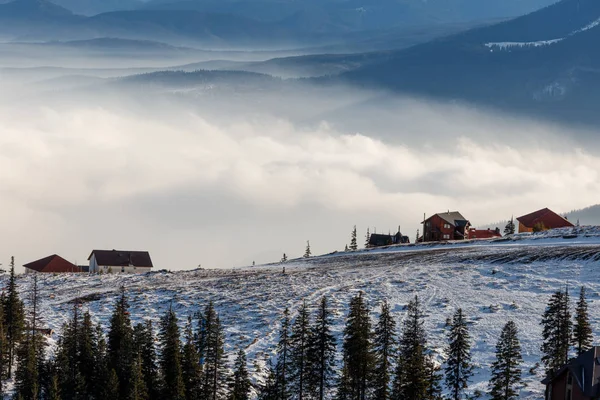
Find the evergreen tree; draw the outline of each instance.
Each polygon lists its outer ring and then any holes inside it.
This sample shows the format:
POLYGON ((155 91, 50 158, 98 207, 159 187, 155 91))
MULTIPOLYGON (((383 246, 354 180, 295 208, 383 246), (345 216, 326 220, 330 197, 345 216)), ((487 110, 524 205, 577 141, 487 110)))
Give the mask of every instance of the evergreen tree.
POLYGON ((162 397, 172 400, 185 400, 185 389, 182 375, 181 358, 181 348, 180 335, 177 318, 171 307, 161 320, 159 337, 161 344, 161 349, 159 362, 164 381, 164 385, 162 397))
POLYGON ((283 253, 283 255, 281 261, 283 263, 287 262, 288 261, 288 257, 287 257, 286 253, 283 253))
POLYGON ((113 368, 109 372, 106 389, 103 395, 103 399, 107 400, 114 399, 118 399, 121 390, 120 387, 120 383, 118 378, 117 373, 113 368))
POLYGON ((265 384, 262 386, 258 395, 258 400, 280 400, 280 391, 278 385, 278 378, 277 373, 270 360, 268 362, 268 374, 265 381, 265 384))
POLYGON ((428 378, 428 387, 426 395, 426 400, 443 400, 442 389, 441 380, 442 382, 442 376, 440 372, 440 367, 436 366, 431 357, 428 357, 426 364, 426 371, 428 378))
POLYGON ((312 253, 311 252, 310 243, 311 242, 307 241, 307 244, 303 258, 307 258, 311 257, 312 253))
POLYGON ((348 252, 349 250, 348 246, 346 243, 344 250, 344 252, 348 252))
POLYGON ((588 313, 588 304, 587 304, 585 287, 582 285, 580 292, 579 299, 576 306, 575 315, 575 321, 573 329, 573 339, 572 343, 575 348, 577 356, 592 347, 593 337, 592 329, 590 325, 588 313))
POLYGON ((143 365, 142 358, 139 352, 134 358, 132 369, 131 381, 128 400, 149 400, 150 398, 147 390, 143 373, 143 365))
POLYGON ((232 400, 250 400, 251 384, 249 374, 247 368, 247 360, 245 351, 240 348, 237 354, 235 362, 233 375, 229 399, 232 400))
POLYGON ((427 399, 431 388, 430 374, 428 372, 428 363, 425 331, 423 326, 424 318, 418 298, 415 295, 415 299, 408 304, 408 314, 403 323, 400 341, 399 352, 399 359, 396 372, 394 387, 395 391, 392 395, 393 399, 402 399, 423 400, 427 399))
POLYGON ((33 281, 31 297, 31 311, 28 319, 29 329, 27 329, 24 340, 20 344, 17 351, 17 369, 15 375, 15 394, 25 400, 36 400, 41 396, 40 371, 44 363, 44 341, 37 329, 39 306, 40 301, 38 293, 38 278, 35 274, 33 281))
POLYGON ((16 284, 15 265, 14 257, 11 257, 10 266, 10 275, 7 290, 7 294, 4 300, 3 308, 4 310, 4 326, 6 331, 7 349, 7 377, 11 378, 15 355, 15 350, 23 335, 24 325, 24 313, 23 304, 19 297, 16 284))
POLYGON ((224 348, 224 335, 220 320, 211 301, 206 308, 204 317, 206 333, 205 364, 203 373, 204 379, 202 391, 205 399, 210 400, 216 400, 224 398, 227 379, 226 370, 227 372, 224 348))
POLYGON ((336 347, 336 341, 331 331, 331 312, 328 307, 327 299, 324 295, 321 299, 316 315, 312 330, 309 354, 310 367, 309 370, 309 384, 312 395, 311 397, 318 400, 323 400, 327 390, 333 385, 336 347))
POLYGON ((464 392, 468 387, 469 380, 473 374, 473 366, 471 360, 471 341, 466 320, 460 307, 453 316, 451 326, 447 337, 448 341, 446 366, 445 371, 445 380, 446 386, 450 392, 450 400, 460 400, 464 398, 464 392))
POLYGON ((559 290, 552 295, 547 306, 542 318, 543 332, 543 342, 541 346, 541 350, 543 354, 542 361, 546 368, 546 373, 551 376, 568 361, 569 350, 571 341, 571 335, 572 325, 569 307, 569 299, 568 292, 563 292, 559 290))
POLYGON ((147 320, 146 322, 137 324, 134 329, 134 341, 135 351, 141 358, 141 367, 145 385, 148 395, 150 399, 158 399, 160 395, 159 379, 158 374, 158 369, 156 357, 156 350, 154 342, 153 324, 151 320, 147 320))
POLYGON ((84 389, 87 394, 93 394, 102 383, 99 380, 100 372, 99 368, 103 361, 101 358, 100 351, 98 347, 99 341, 98 336, 99 332, 93 324, 89 311, 85 311, 82 322, 78 332, 76 332, 77 358, 76 363, 78 371, 84 384, 84 389))
POLYGON ((120 297, 116 302, 110 321, 108 333, 107 353, 109 370, 114 369, 118 377, 120 392, 120 400, 126 400, 128 396, 128 389, 130 386, 130 382, 133 360, 133 331, 129 316, 129 306, 124 288, 122 288, 120 297))
POLYGON ((350 250, 355 251, 358 249, 357 238, 357 232, 356 225, 355 225, 351 233, 351 239, 350 246, 350 250))
POLYGON ((515 228, 514 217, 511 216, 511 219, 510 219, 505 227, 504 232, 505 235, 511 235, 515 233, 515 228))
POLYGON ((309 354, 309 345, 312 339, 311 334, 309 313, 306 301, 303 301, 291 330, 289 358, 290 358, 290 368, 289 381, 295 398, 302 400, 307 397, 310 373, 309 354))
POLYGON ((365 238, 365 248, 368 248, 370 244, 370 238, 371 236, 369 228, 367 228, 367 230, 365 238))
POLYGON ((5 375, 6 365, 7 345, 7 341, 5 328, 4 309, 4 303, 3 298, 0 302, 0 399, 4 399, 4 386, 3 382, 5 375))
POLYGON ((374 355, 372 349, 372 336, 369 309, 364 299, 363 293, 361 292, 351 300, 349 313, 347 317, 346 324, 344 331, 343 354, 343 364, 342 375, 338 397, 351 400, 364 400, 370 397, 370 383, 372 376, 374 364, 374 355))
POLYGON ((521 384, 521 372, 520 365, 522 361, 521 352, 521 348, 518 337, 517 327, 513 321, 508 321, 502 331, 496 347, 496 360, 492 365, 492 376, 490 382, 490 395, 492 400, 515 400, 519 398, 519 388, 521 384))
POLYGON ((290 320, 289 309, 287 308, 283 312, 283 317, 281 321, 281 327, 279 335, 279 340, 277 346, 277 361, 275 369, 276 373, 276 386, 279 391, 278 400, 286 400, 290 398, 288 378, 289 379, 291 351, 290 338, 290 320))
POLYGON ((391 384, 390 372, 392 361, 396 356, 397 337, 396 336, 396 323, 390 312, 390 307, 388 301, 384 300, 381 305, 381 310, 378 322, 375 328, 373 341, 376 360, 374 382, 375 398, 379 400, 385 400, 390 399, 390 382, 391 384))
POLYGON ((194 335, 192 327, 192 319, 190 315, 188 319, 185 329, 184 335, 185 341, 182 352, 182 372, 185 389, 186 399, 189 400, 195 400, 200 398, 201 384, 201 371, 199 361, 200 358, 194 341, 194 335))

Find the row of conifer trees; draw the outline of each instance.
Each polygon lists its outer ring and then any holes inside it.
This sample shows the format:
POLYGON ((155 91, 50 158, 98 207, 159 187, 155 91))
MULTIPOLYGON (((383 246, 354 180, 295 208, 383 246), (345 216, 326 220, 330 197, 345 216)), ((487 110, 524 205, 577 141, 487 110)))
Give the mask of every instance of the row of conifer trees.
MULTIPOLYGON (((229 365, 225 353, 225 338, 219 316, 211 302, 181 325, 175 312, 170 308, 162 317, 156 330, 150 320, 135 325, 131 323, 127 296, 124 289, 116 301, 106 332, 93 322, 89 312, 82 312, 81 304, 75 299, 70 317, 61 330, 58 342, 51 352, 39 328, 39 295, 35 276, 27 313, 18 294, 13 261, 6 290, 0 299, 0 373, 3 379, 14 378, 14 398, 25 400, 51 399, 126 400, 172 399, 177 400, 245 400, 255 396, 262 400, 323 399, 352 400, 442 400, 442 386, 446 387, 446 398, 454 400, 474 398, 479 395, 468 390, 474 367, 471 358, 471 339, 466 316, 459 308, 448 321, 446 359, 441 366, 435 363, 427 343, 424 312, 417 296, 406 306, 406 315, 399 330, 386 300, 382 302, 377 318, 373 320, 369 306, 362 291, 351 299, 340 344, 335 341, 333 316, 327 298, 323 297, 312 314, 308 303, 302 302, 293 319, 288 308, 283 313, 275 356, 269 366, 264 384, 252 383, 248 373, 246 355, 242 348, 236 352, 234 365, 229 365)), ((585 291, 582 287, 573 322, 568 292, 558 291, 552 295, 542 319, 544 341, 541 350, 548 375, 553 375, 571 356, 579 354, 591 346, 592 334, 588 316, 585 291)), ((489 393, 492 400, 512 400, 518 398, 521 385, 521 353, 516 324, 508 320, 502 331, 496 346, 496 359, 492 366, 489 393)))

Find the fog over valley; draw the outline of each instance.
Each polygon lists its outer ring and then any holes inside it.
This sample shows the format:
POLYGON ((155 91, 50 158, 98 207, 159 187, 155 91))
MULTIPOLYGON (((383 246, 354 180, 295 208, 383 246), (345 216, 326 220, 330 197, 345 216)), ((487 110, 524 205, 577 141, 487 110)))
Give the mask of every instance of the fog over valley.
MULTIPOLYGON (((278 261, 283 253, 300 258, 309 239, 314 255, 343 250, 355 224, 362 242, 367 229, 388 234, 399 229, 414 242, 424 214, 458 209, 476 226, 485 226, 547 206, 563 213, 597 204, 600 193, 597 100, 599 60, 589 50, 600 33, 600 6, 584 0, 506 2, 505 8, 484 7, 478 10, 452 4, 452 12, 442 15, 438 2, 402 2, 405 12, 388 2, 365 7, 363 19, 350 18, 349 10, 334 2, 299 10, 277 9, 273 3, 188 3, 128 2, 126 7, 89 1, 76 6, 70 1, 18 0, 0 5, 0 91, 0 215, 4 228, 0 232, 0 260, 15 254, 20 263, 56 253, 82 265, 93 248, 149 249, 157 267, 169 269, 226 268, 278 261), (399 20, 384 19, 381 13, 395 11, 399 20)), ((588 211, 581 222, 593 219, 588 211)))

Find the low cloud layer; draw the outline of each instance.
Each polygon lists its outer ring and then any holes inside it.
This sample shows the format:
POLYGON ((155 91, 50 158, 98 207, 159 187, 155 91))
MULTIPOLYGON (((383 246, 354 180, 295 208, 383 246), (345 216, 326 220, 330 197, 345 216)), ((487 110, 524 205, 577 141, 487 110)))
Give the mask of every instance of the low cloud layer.
MULTIPOLYGON (((368 226, 386 232, 400 226, 413 239, 423 215, 446 210, 459 210, 475 224, 485 224, 548 206, 562 212, 597 203, 600 190, 600 155, 568 141, 554 140, 551 145, 532 140, 532 122, 511 121, 495 128, 489 123, 480 137, 473 134, 489 116, 471 113, 478 118, 464 119, 467 114, 428 107, 399 110, 401 115, 419 114, 426 122, 413 121, 407 130, 433 136, 431 120, 437 118, 451 128, 454 138, 415 146, 414 141, 375 139, 373 132, 342 133, 324 122, 311 128, 297 126, 288 120, 264 116, 235 122, 215 121, 197 111, 175 109, 157 114, 150 111, 126 112, 122 108, 80 104, 67 107, 6 105, 0 106, 0 220, 4 221, 0 236, 0 262, 7 264, 9 256, 15 254, 19 265, 53 253, 82 264, 93 248, 149 249, 158 268, 229 267, 275 261, 285 252, 292 257, 301 255, 309 238, 315 254, 343 249, 354 223, 362 233, 368 226), (527 144, 520 147, 514 137, 528 136, 527 144), (502 140, 508 127, 514 139, 502 140)), ((534 130, 556 132, 556 128, 536 124, 534 130)))

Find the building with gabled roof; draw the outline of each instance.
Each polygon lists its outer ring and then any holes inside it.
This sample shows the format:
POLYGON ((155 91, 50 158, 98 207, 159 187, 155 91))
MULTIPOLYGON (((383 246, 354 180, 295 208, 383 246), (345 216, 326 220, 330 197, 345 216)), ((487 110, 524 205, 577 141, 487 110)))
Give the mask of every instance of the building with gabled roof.
POLYGON ((114 250, 93 250, 88 258, 89 262, 89 272, 94 273, 108 273, 110 272, 137 273, 150 272, 153 265, 148 251, 134 251, 114 250))
POLYGON ((590 400, 600 398, 600 347, 595 346, 571 360, 550 377, 545 378, 542 383, 546 385, 546 389, 545 400, 590 400))
POLYGON ((437 213, 426 219, 422 222, 423 226, 423 233, 422 240, 425 242, 455 240, 461 240, 468 239, 468 235, 471 224, 460 212, 456 211, 452 212, 449 211, 444 213, 437 213))
POLYGON ((77 273, 82 272, 81 268, 74 264, 55 254, 29 263, 23 265, 26 273, 77 273))
POLYGON ((565 218, 547 208, 542 209, 534 212, 517 218, 519 224, 518 233, 540 231, 558 228, 567 227, 573 227, 573 224, 565 218))

